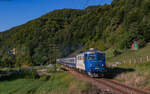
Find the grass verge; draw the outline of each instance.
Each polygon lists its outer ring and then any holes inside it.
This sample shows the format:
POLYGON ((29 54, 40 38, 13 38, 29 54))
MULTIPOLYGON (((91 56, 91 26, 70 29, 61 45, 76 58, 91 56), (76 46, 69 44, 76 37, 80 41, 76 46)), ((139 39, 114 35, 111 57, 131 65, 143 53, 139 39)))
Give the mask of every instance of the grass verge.
POLYGON ((87 94, 88 90, 91 88, 91 84, 84 82, 85 81, 80 81, 76 80, 73 76, 66 72, 62 72, 64 73, 56 73, 48 79, 44 77, 40 79, 36 79, 20 78, 14 79, 12 80, 0 81, 0 94, 87 94))
POLYGON ((131 72, 124 72, 120 74, 119 74, 115 77, 114 78, 114 79, 126 84, 132 86, 139 88, 142 90, 145 90, 150 91, 150 62, 144 62, 146 63, 134 64, 122 64, 117 67, 119 68, 123 68, 125 69, 130 68, 135 70, 131 72))
POLYGON ((150 47, 150 43, 148 43, 145 47, 140 49, 137 51, 131 51, 131 49, 127 50, 123 53, 117 56, 112 56, 114 55, 108 56, 112 53, 111 50, 106 51, 106 55, 108 63, 109 62, 113 62, 127 60, 134 59, 142 57, 150 56, 150 49, 149 51, 150 47))

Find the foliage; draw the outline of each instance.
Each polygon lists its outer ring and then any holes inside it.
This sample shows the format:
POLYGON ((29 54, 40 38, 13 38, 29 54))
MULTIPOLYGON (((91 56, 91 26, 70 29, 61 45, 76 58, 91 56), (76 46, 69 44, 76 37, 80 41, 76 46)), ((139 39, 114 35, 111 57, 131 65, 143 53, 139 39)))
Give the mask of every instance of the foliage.
POLYGON ((114 0, 111 5, 95 6, 91 6, 83 10, 67 9, 55 10, 37 19, 31 21, 27 23, 20 26, 15 27, 7 31, 0 33, 0 66, 9 67, 19 67, 22 65, 45 65, 51 63, 55 63, 55 57, 57 58, 67 56, 71 53, 82 49, 83 50, 89 49, 91 47, 97 48, 101 50, 106 50, 112 48, 122 50, 130 48, 133 41, 139 41, 141 46, 143 46, 150 41, 150 0, 114 0), (16 55, 8 55, 8 51, 14 48, 16 49, 16 55))
MULTIPOLYGON (((150 56, 150 49, 149 51, 150 47, 150 43, 148 43, 145 45, 146 46, 142 48, 137 51, 131 51, 131 49, 125 50, 123 51, 117 50, 123 54, 119 54, 116 56, 114 56, 113 52, 115 51, 113 49, 109 49, 105 52, 107 57, 106 58, 107 61, 110 62, 123 62, 124 60, 129 62, 129 60, 134 59, 136 59, 137 62, 137 60, 141 62, 140 59, 141 58, 145 58, 143 59, 147 60, 147 56, 150 56)), ((133 61, 131 62, 136 62, 134 61, 133 61)))
POLYGON ((20 73, 15 76, 18 77, 30 79, 35 79, 39 78, 39 76, 36 70, 32 69, 23 69, 19 72, 20 73))
POLYGON ((25 78, 16 79, 9 81, 0 81, 0 94, 50 94, 48 93, 53 94, 80 94, 82 93, 87 94, 86 92, 90 91, 91 84, 89 84, 84 81, 80 81, 76 80, 73 76, 67 73, 57 73, 55 74, 47 80, 44 80, 44 82, 42 77, 42 80, 36 79, 23 79, 25 78))
POLYGON ((39 80, 42 81, 46 81, 50 79, 50 76, 44 75, 45 76, 41 76, 39 80))
POLYGON ((145 62, 145 63, 129 64, 122 64, 117 67, 120 68, 130 68, 135 70, 136 71, 128 72, 120 74, 114 78, 114 79, 119 81, 123 83, 128 83, 128 85, 136 87, 140 89, 144 89, 146 91, 150 91, 150 86, 149 88, 150 81, 149 76, 150 78, 150 68, 149 68, 150 66, 150 62, 145 62))
POLYGON ((15 79, 20 78, 33 79, 38 79, 39 77, 39 76, 36 70, 32 69, 22 69, 18 71, 12 73, 11 77, 8 77, 8 79, 15 79))

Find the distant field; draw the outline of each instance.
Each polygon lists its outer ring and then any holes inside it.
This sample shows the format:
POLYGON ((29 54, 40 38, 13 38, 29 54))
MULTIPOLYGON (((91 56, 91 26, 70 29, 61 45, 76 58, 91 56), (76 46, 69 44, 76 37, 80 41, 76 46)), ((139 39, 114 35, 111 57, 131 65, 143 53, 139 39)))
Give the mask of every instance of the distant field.
POLYGON ((81 94, 81 92, 85 94, 86 94, 86 91, 87 93, 90 87, 91 89, 91 84, 87 83, 83 81, 79 81, 74 78, 73 76, 66 72, 62 72, 64 73, 57 73, 53 75, 50 79, 46 81, 38 79, 39 80, 25 79, 21 79, 23 78, 11 80, 0 81, 0 94, 81 94))

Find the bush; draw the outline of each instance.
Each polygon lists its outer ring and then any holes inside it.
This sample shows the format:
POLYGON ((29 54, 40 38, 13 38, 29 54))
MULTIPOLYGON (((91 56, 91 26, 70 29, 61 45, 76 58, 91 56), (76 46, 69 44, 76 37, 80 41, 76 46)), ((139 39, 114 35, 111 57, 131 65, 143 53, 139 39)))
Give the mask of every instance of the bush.
POLYGON ((56 72, 56 68, 50 68, 46 70, 48 71, 46 72, 51 73, 55 73, 56 72))
POLYGON ((39 77, 39 76, 36 70, 30 69, 24 69, 19 72, 19 77, 31 79, 38 79, 39 77))
POLYGON ((50 79, 50 76, 44 75, 45 76, 41 76, 39 80, 42 81, 46 81, 50 79))
POLYGON ((120 51, 116 49, 113 51, 113 55, 116 56, 121 54, 121 51, 120 51))
POLYGON ((13 71, 12 74, 8 79, 15 79, 20 78, 33 79, 38 79, 40 77, 36 71, 37 70, 29 69, 22 69, 18 71, 13 71))

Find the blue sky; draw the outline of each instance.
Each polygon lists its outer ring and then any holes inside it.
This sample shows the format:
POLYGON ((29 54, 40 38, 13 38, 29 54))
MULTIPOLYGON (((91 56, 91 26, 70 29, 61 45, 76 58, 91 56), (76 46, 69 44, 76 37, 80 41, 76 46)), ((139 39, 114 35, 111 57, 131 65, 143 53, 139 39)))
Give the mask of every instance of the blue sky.
POLYGON ((70 8, 77 9, 84 9, 86 7, 90 5, 98 5, 102 4, 103 5, 105 3, 110 4, 112 0, 0 0, 0 32, 11 28, 15 26, 23 24, 29 21, 39 17, 47 13, 56 9, 70 8))

